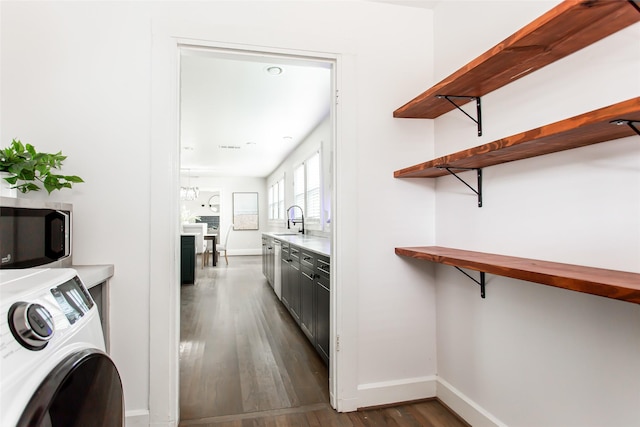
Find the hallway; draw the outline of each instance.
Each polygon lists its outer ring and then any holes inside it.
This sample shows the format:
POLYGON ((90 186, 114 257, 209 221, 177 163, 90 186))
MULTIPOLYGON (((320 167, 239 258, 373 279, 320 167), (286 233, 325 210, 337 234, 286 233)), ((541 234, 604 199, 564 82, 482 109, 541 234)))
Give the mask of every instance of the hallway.
POLYGON ((436 400, 409 405, 344 414, 336 413, 329 404, 328 385, 328 371, 302 332, 276 297, 263 275, 260 256, 231 257, 228 267, 222 262, 218 267, 196 268, 196 285, 182 285, 181 290, 180 392, 180 427, 193 425, 217 427, 264 426, 318 427, 341 426, 465 426, 436 400))

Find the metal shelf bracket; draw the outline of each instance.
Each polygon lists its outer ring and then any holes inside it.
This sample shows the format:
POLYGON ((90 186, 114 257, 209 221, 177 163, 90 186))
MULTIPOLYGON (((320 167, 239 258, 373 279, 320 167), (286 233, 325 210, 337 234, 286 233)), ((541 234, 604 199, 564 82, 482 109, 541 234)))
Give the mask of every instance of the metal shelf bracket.
POLYGON ((477 131, 478 137, 482 136, 482 130, 481 107, 481 97, 469 96, 443 95, 436 95, 436 98, 441 99, 445 99, 453 105, 460 111, 468 117, 477 124, 477 131), (453 99, 470 99, 476 101, 476 107, 477 119, 474 118, 453 101, 453 99))
POLYGON ((445 169, 448 173, 452 175, 469 188, 477 195, 478 199, 478 207, 482 207, 483 200, 482 199, 482 168, 463 168, 455 167, 439 166, 438 169, 445 169), (456 174, 452 169, 468 171, 466 170, 475 170, 477 173, 477 190, 470 185, 456 174))
POLYGON ((486 283, 485 272, 480 272, 480 280, 478 280, 473 277, 460 268, 456 266, 454 266, 455 268, 477 284, 480 285, 481 289, 481 298, 485 298, 486 296, 485 287, 486 283))
POLYGON ((635 123, 640 123, 640 121, 632 120, 621 119, 617 119, 609 122, 612 124, 614 124, 619 126, 623 125, 627 125, 639 135, 640 135, 640 129, 638 129, 635 125, 635 123))

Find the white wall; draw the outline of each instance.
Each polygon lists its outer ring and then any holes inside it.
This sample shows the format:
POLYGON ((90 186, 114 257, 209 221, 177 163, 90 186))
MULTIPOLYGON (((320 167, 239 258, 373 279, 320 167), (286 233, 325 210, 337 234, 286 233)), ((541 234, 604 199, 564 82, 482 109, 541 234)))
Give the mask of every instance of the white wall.
MULTIPOLYGON (((486 300, 480 300, 477 288, 453 269, 395 257, 394 246, 437 244, 638 272, 640 251, 639 148, 636 137, 485 169, 485 207, 477 209, 472 197, 452 177, 435 180, 393 180, 393 170, 639 95, 638 24, 483 98, 485 137, 476 139, 473 124, 456 111, 437 119, 434 151, 432 120, 392 119, 393 110, 553 6, 557 2, 440 2, 436 10, 436 68, 433 76, 432 14, 420 9, 346 2, 205 2, 184 4, 143 2, 0 2, 1 51, 0 138, 3 147, 15 136, 43 150, 64 150, 66 171, 82 176, 87 182, 51 197, 75 204, 74 260, 79 264, 113 263, 111 351, 123 378, 129 424, 175 424, 170 383, 162 383, 178 350, 153 353, 163 360, 152 367, 150 351, 157 337, 150 337, 152 305, 177 289, 165 261, 176 263, 177 204, 164 203, 163 195, 177 193, 177 163, 154 161, 178 158, 176 137, 158 134, 150 124, 153 108, 170 109, 171 95, 158 105, 151 102, 157 74, 169 73, 170 63, 154 63, 153 30, 165 25, 168 35, 208 40, 213 44, 233 44, 334 54, 342 60, 339 113, 337 145, 335 227, 336 294, 345 308, 340 313, 340 398, 344 409, 431 395, 436 370, 435 297, 438 309, 437 371, 442 389, 437 393, 462 413, 475 404, 479 412, 469 414, 481 426, 491 417, 511 426, 637 425, 640 388, 635 372, 640 371, 639 309, 636 305, 490 276, 486 300), (151 378, 163 386, 149 391, 151 378), (168 227, 150 227, 149 218, 168 227)), ((164 317, 177 316, 171 308, 164 317)))
POLYGON ((339 59, 338 81, 340 88, 335 176, 334 234, 335 297, 340 307, 334 309, 340 336, 338 405, 342 410, 433 394, 435 367, 435 292, 429 266, 412 264, 395 256, 393 246, 434 242, 432 183, 393 180, 392 171, 432 154, 431 122, 394 120, 391 112, 415 95, 431 80, 432 19, 430 11, 355 1, 331 2, 49 2, 0 2, 2 50, 0 138, 4 145, 17 136, 43 150, 61 150, 69 156, 64 169, 84 177, 86 183, 52 197, 75 204, 75 259, 79 264, 111 263, 116 266, 111 288, 112 355, 123 377, 128 425, 175 425, 177 415, 175 404, 177 349, 177 308, 178 161, 177 128, 174 124, 177 101, 177 80, 162 80, 177 73, 176 60, 168 50, 175 37, 195 39, 219 46, 256 47, 274 51, 323 52, 339 59))
MULTIPOLYGON (((50 197, 74 204, 74 263, 79 264, 114 264, 115 268, 111 289, 111 353, 121 374, 124 385, 127 411, 144 410, 148 407, 149 385, 149 242, 150 236, 149 217, 150 183, 149 168, 149 100, 150 26, 146 7, 130 4, 44 2, 40 3, 1 2, 1 93, 0 140, 3 148, 16 136, 44 151, 61 151, 69 157, 64 163, 64 171, 81 176, 86 182, 50 197)), ((46 198, 46 193, 27 195, 32 198, 46 198)))
MULTIPOLYGON (((627 427, 640 425, 640 377, 640 309, 638 305, 496 276, 488 276, 486 300, 480 299, 478 287, 450 266, 437 266, 437 331, 439 396, 475 425, 544 426, 608 426, 627 427)), ((437 179, 437 245, 619 270, 640 272, 640 138, 636 136, 484 169, 484 207, 476 208, 474 195, 452 177, 437 179)), ((635 25, 482 98, 484 137, 475 137, 475 124, 456 110, 436 119, 436 155, 447 154, 560 120, 640 95, 640 24, 635 25)), ((440 2, 435 11, 436 33, 436 74, 438 80, 450 74, 559 2, 440 2), (460 27, 478 30, 461 32, 460 27)))

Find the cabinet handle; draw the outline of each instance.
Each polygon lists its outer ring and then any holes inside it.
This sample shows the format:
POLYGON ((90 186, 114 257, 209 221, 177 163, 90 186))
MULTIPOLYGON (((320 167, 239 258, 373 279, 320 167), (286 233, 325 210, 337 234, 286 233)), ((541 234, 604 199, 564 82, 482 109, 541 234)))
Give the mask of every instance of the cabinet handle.
POLYGON ((309 279, 312 280, 315 278, 309 275, 303 271, 302 274, 309 279))

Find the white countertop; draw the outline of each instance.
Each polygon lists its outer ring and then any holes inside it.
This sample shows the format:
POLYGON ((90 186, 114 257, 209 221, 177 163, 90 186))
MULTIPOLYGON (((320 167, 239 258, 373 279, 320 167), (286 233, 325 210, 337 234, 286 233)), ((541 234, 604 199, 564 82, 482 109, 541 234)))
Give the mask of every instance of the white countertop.
POLYGON ((87 289, 95 286, 109 279, 114 273, 114 265, 73 265, 71 268, 75 269, 87 289))
POLYGON ((305 249, 327 256, 331 256, 331 242, 329 238, 310 235, 295 234, 291 234, 279 232, 265 232, 263 234, 276 239, 281 240, 305 249))

